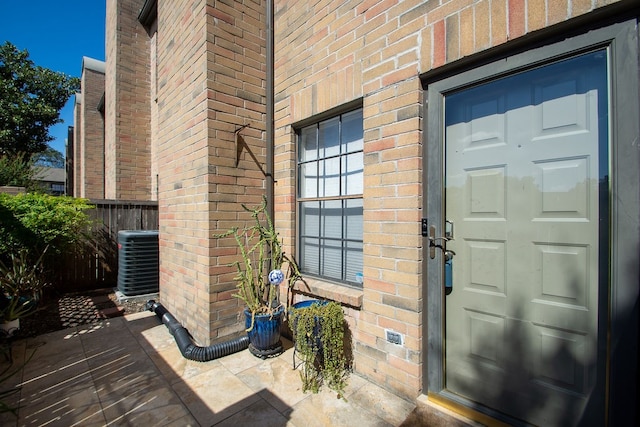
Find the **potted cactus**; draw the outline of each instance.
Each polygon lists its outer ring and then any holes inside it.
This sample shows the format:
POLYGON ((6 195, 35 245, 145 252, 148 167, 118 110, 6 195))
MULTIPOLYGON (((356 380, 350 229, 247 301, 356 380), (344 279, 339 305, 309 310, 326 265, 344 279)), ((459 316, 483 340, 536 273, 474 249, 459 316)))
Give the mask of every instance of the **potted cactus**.
POLYGON ((256 356, 263 358, 281 353, 283 349, 280 337, 280 330, 285 312, 285 306, 280 302, 278 285, 285 284, 291 288, 296 281, 302 279, 298 267, 294 260, 284 253, 280 239, 268 214, 266 197, 263 197, 262 204, 254 208, 241 205, 251 215, 253 223, 243 228, 235 227, 225 233, 215 236, 219 238, 234 237, 240 253, 240 259, 232 263, 237 269, 236 282, 237 292, 233 295, 245 303, 245 326, 250 342, 249 351, 256 356))

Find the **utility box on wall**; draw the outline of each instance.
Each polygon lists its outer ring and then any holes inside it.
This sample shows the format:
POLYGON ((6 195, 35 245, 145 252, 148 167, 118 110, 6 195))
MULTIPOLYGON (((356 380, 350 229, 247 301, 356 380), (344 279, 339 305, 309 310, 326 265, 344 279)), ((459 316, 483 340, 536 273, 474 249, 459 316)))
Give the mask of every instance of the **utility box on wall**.
POLYGON ((126 230, 118 232, 118 274, 117 285, 118 291, 127 296, 150 294, 159 292, 159 254, 158 231, 144 230, 126 230))

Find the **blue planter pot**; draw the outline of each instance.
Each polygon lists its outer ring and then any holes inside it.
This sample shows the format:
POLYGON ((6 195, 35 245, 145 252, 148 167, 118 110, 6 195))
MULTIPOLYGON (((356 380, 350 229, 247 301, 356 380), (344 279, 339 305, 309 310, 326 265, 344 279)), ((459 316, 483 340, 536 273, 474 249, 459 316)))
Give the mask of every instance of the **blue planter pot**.
POLYGON ((328 301, 323 301, 311 299, 312 300, 307 300, 295 303, 292 307, 294 309, 298 309, 310 307, 310 306, 315 304, 318 305, 324 305, 328 304, 328 301))
MULTIPOLYGON (((284 308, 280 307, 273 315, 265 314, 256 314, 254 318, 254 323, 253 327, 247 334, 250 342, 249 347, 250 352, 258 357, 264 358, 280 354, 283 350, 280 332, 283 319, 284 308)), ((245 329, 251 328, 252 314, 248 309, 245 309, 245 329)))

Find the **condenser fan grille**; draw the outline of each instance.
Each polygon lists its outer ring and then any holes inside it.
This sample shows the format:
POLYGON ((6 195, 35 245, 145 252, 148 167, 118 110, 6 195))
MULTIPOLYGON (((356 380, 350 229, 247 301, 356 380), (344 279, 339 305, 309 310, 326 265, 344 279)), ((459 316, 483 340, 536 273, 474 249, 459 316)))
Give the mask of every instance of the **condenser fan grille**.
POLYGON ((158 231, 138 230, 127 230, 118 232, 118 246, 119 250, 118 257, 119 262, 118 267, 118 277, 117 286, 119 291, 126 296, 142 295, 159 292, 159 261, 158 238, 158 231))

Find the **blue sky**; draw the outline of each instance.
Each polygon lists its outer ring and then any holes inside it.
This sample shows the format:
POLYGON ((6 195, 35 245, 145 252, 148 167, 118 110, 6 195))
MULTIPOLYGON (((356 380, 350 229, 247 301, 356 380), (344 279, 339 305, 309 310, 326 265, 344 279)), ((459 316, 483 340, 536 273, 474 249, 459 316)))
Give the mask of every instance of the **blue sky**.
MULTIPOLYGON (((0 44, 9 41, 19 49, 28 51, 30 59, 37 65, 77 77, 81 77, 82 57, 86 56, 105 61, 105 0, 0 0, 0 44)), ((50 128, 49 133, 55 138, 50 145, 64 154, 68 126, 73 126, 73 107, 75 98, 73 95, 60 113, 64 122, 50 128)))

